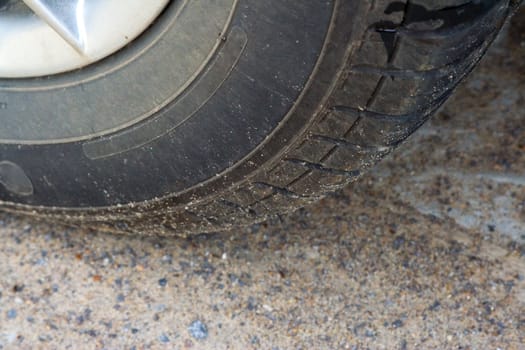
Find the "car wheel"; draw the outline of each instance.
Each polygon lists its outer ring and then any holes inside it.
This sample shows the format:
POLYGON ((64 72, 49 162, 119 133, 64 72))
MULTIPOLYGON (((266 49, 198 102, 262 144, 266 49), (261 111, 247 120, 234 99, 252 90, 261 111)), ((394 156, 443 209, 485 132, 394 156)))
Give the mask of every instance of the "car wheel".
POLYGON ((474 67, 518 3, 510 0, 447 0, 381 1, 335 0, 313 1, 281 0, 150 0, 47 1, 41 0, 0 0, 0 189, 2 209, 64 222, 92 225, 112 231, 151 234, 184 234, 213 231, 249 224, 276 213, 285 212, 304 205, 355 180, 423 124, 474 67))

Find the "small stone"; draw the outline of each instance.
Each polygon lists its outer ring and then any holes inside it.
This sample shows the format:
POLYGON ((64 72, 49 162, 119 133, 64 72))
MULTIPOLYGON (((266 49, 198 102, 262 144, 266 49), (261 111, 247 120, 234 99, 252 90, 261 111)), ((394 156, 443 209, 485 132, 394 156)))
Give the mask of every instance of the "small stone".
POLYGON ((250 296, 248 299, 246 307, 249 311, 252 311, 256 309, 257 305, 257 304, 254 298, 250 296))
POLYGON ((367 337, 372 338, 376 336, 376 335, 375 331, 374 331, 370 329, 366 329, 364 334, 366 338, 367 337))
POLYGON ((401 247, 405 242, 405 238, 403 236, 399 236, 395 238, 393 242, 393 249, 397 250, 401 248, 401 247))
POLYGON ((197 321, 192 322, 188 329, 192 337, 198 340, 202 340, 207 338, 208 336, 208 331, 207 327, 204 323, 199 320, 195 320, 197 321))
POLYGON ((158 280, 158 282, 159 286, 164 287, 167 285, 167 280, 166 278, 162 278, 158 280))
POLYGON ((11 309, 9 310, 8 310, 7 314, 7 318, 9 319, 13 319, 17 317, 17 311, 15 309, 11 309))
POLYGON ((85 321, 85 319, 83 315, 78 315, 80 316, 77 316, 75 320, 78 325, 82 325, 85 321))
POLYGON ((165 304, 156 304, 152 306, 152 310, 158 313, 162 313, 162 312, 166 311, 167 307, 165 304))
POLYGON ((168 336, 164 334, 161 334, 158 339, 159 339, 160 342, 164 343, 168 343, 170 340, 168 336))
POLYGON ((229 272, 228 277, 229 279, 232 284, 237 284, 242 287, 243 286, 245 286, 245 284, 243 280, 238 276, 236 274, 230 273, 229 272))
POLYGON ((399 328, 403 326, 403 321, 399 319, 398 319, 396 320, 392 323, 393 328, 394 327, 395 328, 399 328))
POLYGON ((171 264, 172 262, 172 256, 168 254, 167 254, 165 255, 161 258, 162 263, 163 262, 164 263, 171 264))
POLYGON ((92 278, 94 282, 101 282, 102 280, 102 276, 97 274, 92 277, 92 278))
POLYGON ((429 308, 430 311, 434 311, 438 310, 441 306, 441 304, 437 299, 429 308))

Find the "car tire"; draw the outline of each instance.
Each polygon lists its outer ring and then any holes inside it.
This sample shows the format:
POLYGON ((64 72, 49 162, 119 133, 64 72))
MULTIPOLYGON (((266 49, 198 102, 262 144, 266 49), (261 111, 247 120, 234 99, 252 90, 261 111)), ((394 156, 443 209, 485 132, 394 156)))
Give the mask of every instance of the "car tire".
POLYGON ((307 1, 287 0, 220 0, 201 7, 199 2, 172 1, 156 23, 131 44, 113 56, 79 70, 45 77, 0 80, 0 197, 3 210, 67 223, 87 225, 115 232, 168 235, 210 232, 246 225, 305 205, 355 180, 399 145, 435 112, 460 82, 472 70, 519 2, 509 0, 369 1, 345 0, 307 1))

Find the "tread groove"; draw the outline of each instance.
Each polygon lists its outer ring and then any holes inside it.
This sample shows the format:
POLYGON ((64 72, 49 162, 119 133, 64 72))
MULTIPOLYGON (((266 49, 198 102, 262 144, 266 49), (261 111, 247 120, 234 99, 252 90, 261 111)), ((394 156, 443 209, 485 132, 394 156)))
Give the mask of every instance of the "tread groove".
POLYGON ((360 170, 349 170, 351 171, 346 170, 331 168, 326 167, 321 164, 315 163, 310 162, 299 159, 293 158, 286 158, 285 161, 295 164, 298 164, 308 169, 313 170, 321 171, 321 172, 333 175, 341 175, 349 177, 356 177, 360 175, 360 170))
POLYGON ((309 196, 304 196, 294 192, 282 187, 277 186, 264 182, 256 182, 252 184, 258 187, 267 188, 271 189, 273 193, 271 194, 279 194, 295 199, 299 199, 306 198, 309 196))
POLYGON ((397 123, 406 123, 415 120, 419 119, 421 116, 427 114, 423 112, 408 113, 410 114, 393 115, 380 113, 367 110, 363 110, 347 106, 333 106, 331 109, 334 111, 340 112, 344 114, 348 114, 354 116, 364 119, 370 119, 378 121, 397 123))
POLYGON ((391 147, 381 147, 365 145, 361 145, 347 141, 343 139, 333 138, 328 136, 322 135, 314 134, 309 137, 312 139, 326 142, 336 146, 346 148, 358 152, 364 153, 379 152, 383 152, 391 147))
POLYGON ((407 79, 435 79, 440 78, 450 73, 450 69, 442 68, 436 68, 434 69, 422 70, 402 69, 394 67, 380 67, 369 65, 356 65, 351 67, 351 70, 355 72, 371 74, 407 79))

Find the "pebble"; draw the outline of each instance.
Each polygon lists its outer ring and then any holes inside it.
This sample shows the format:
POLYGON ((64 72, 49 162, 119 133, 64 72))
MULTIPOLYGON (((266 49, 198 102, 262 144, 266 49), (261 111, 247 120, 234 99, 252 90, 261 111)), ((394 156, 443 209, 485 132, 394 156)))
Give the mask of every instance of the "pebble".
POLYGON ((164 287, 167 285, 167 280, 166 278, 162 278, 158 280, 158 282, 159 286, 164 287))
POLYGON ((441 306, 441 304, 437 299, 429 308, 430 311, 434 311, 438 310, 441 306))
POLYGON ((255 299, 251 296, 248 299, 247 303, 246 308, 251 311, 255 310, 257 306, 257 303, 255 299))
POLYGON ((396 320, 392 323, 393 328, 394 327, 395 328, 399 328, 403 326, 403 321, 399 319, 398 319, 396 320))
POLYGON ((395 238, 393 242, 393 248, 396 250, 400 249, 401 247, 405 242, 405 238, 403 236, 399 236, 395 238))
POLYGON ((9 309, 7 313, 7 317, 8 319, 12 319, 16 318, 17 314, 17 311, 14 309, 9 309))
POLYGON ((188 329, 192 337, 198 340, 203 340, 207 338, 208 336, 208 330, 206 324, 199 320, 195 320, 197 321, 192 322, 188 329))
POLYGON ((158 313, 161 313, 166 311, 167 307, 165 304, 156 304, 151 307, 152 310, 158 313))
POLYGON ((158 338, 160 342, 164 343, 168 343, 170 340, 168 336, 164 334, 161 334, 158 338))

